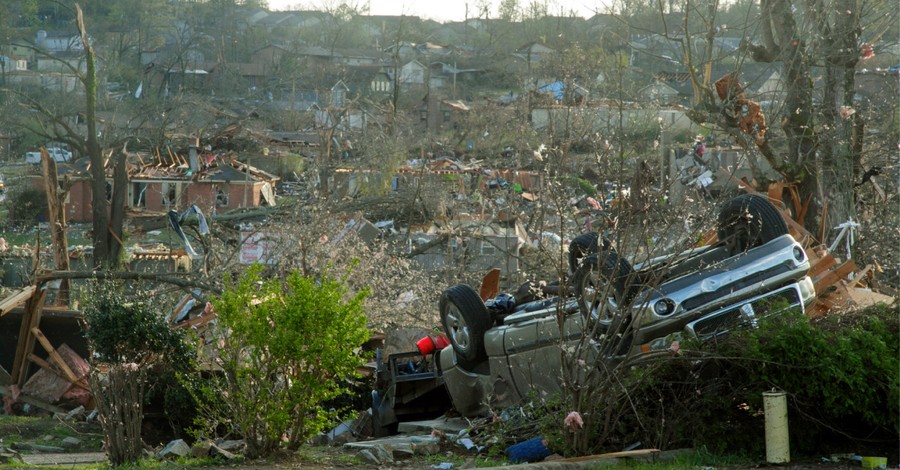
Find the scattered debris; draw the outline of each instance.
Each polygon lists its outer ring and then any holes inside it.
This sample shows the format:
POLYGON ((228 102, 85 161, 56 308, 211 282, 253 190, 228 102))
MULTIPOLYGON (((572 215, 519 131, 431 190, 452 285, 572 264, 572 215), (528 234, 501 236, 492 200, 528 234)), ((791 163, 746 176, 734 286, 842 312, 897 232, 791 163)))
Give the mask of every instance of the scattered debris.
POLYGON ((167 216, 176 234, 182 241, 187 252, 193 257, 198 257, 199 255, 192 247, 185 234, 181 226, 189 216, 196 215, 199 223, 199 233, 204 236, 209 234, 209 228, 205 217, 200 208, 196 205, 192 205, 190 208, 183 212, 180 216, 173 209, 168 211, 167 216))
POLYGON ((191 455, 192 451, 190 446, 182 439, 178 439, 169 442, 158 454, 161 457, 170 457, 168 456, 185 457, 191 455))
POLYGON ((536 437, 525 441, 518 443, 507 448, 505 452, 509 460, 514 463, 535 462, 543 460, 552 453, 548 447, 549 443, 548 440, 542 437, 536 437))
POLYGON ((64 448, 75 448, 81 445, 82 441, 74 436, 69 436, 62 439, 61 444, 64 448))

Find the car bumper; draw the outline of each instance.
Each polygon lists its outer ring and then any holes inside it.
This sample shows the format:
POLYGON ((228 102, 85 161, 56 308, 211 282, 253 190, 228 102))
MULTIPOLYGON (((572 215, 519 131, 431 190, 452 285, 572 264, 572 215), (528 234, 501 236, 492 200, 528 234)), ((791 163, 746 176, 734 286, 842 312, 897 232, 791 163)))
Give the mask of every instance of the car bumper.
POLYGON ((672 342, 680 337, 688 337, 695 338, 705 341, 724 334, 736 328, 749 327, 756 327, 759 319, 779 314, 789 309, 799 309, 803 311, 815 298, 815 292, 813 282, 809 276, 805 276, 798 281, 764 294, 749 298, 704 315, 693 321, 686 323, 681 331, 664 337, 658 337, 648 343, 635 345, 633 352, 637 353, 668 348, 672 342))
MULTIPOLYGON (((789 235, 785 235, 762 246, 704 270, 663 283, 658 288, 649 290, 634 302, 634 317, 640 331, 638 340, 661 337, 680 330, 689 324, 707 316, 712 312, 719 311, 761 296, 768 296, 786 286, 797 283, 808 274, 810 263, 801 245, 789 235), (671 313, 662 315, 654 312, 654 305, 663 301, 671 305, 671 313)), ((804 280, 803 286, 810 284, 804 280)))

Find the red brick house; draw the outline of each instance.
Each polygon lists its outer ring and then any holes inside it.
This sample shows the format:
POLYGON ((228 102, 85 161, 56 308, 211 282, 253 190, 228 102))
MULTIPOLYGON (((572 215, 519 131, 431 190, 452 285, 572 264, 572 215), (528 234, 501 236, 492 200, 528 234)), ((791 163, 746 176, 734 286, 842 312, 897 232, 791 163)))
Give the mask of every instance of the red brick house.
MULTIPOLYGON (((179 212, 195 204, 208 215, 240 208, 254 208, 266 205, 275 206, 274 189, 280 178, 276 176, 240 162, 234 154, 201 153, 191 150, 186 158, 173 154, 150 157, 145 155, 131 154, 128 160, 128 186, 127 205, 131 214, 144 213, 148 215, 167 212, 170 208, 179 212)), ((81 159, 71 164, 59 164, 58 171, 60 181, 67 177, 72 183, 66 202, 66 216, 68 221, 88 223, 92 220, 91 186, 86 159, 81 159)), ((112 168, 107 168, 107 198, 112 196, 112 168)), ((36 179, 35 186, 42 185, 40 179, 36 179)))

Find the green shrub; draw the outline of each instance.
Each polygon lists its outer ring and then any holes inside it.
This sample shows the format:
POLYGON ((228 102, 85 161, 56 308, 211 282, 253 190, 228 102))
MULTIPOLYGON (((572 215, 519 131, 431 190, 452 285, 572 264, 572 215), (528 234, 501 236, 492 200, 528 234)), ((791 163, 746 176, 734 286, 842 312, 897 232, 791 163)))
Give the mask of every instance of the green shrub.
POLYGON ((797 425, 792 427, 792 435, 799 449, 808 449, 835 429, 849 436, 871 438, 877 435, 896 437, 900 431, 900 344, 896 314, 888 307, 881 305, 858 312, 839 312, 812 323, 799 314, 781 316, 769 321, 767 327, 741 335, 733 350, 747 358, 744 368, 747 382, 756 385, 754 392, 746 397, 747 402, 761 409, 761 393, 772 388, 788 391, 792 412, 790 416, 797 425))
POLYGON ((144 403, 149 410, 164 411, 171 427, 181 433, 193 422, 195 405, 189 388, 194 384, 178 379, 179 376, 191 377, 190 372, 196 368, 196 352, 181 330, 173 330, 167 325, 159 307, 149 303, 135 300, 142 296, 133 294, 125 295, 126 288, 122 283, 109 281, 92 283, 84 296, 86 300, 84 315, 86 324, 85 335, 94 354, 99 361, 112 364, 140 363, 147 377, 147 386, 144 392, 144 403))
POLYGON ((145 405, 162 404, 173 425, 189 415, 194 406, 168 398, 174 396, 192 397, 176 379, 176 374, 188 371, 192 366, 194 356, 190 347, 183 339, 181 332, 170 329, 157 309, 134 293, 125 294, 126 288, 122 282, 95 282, 84 296, 86 301, 84 316, 86 323, 85 335, 96 359, 110 366, 104 374, 96 368, 91 375, 91 383, 104 431, 105 440, 113 466, 136 461, 143 455, 142 435, 145 405))
POLYGON ((163 362, 173 365, 176 370, 183 371, 189 370, 195 357, 194 353, 180 331, 170 329, 159 309, 147 302, 136 300, 140 295, 126 295, 124 285, 116 282, 98 282, 90 286, 89 292, 85 294, 86 300, 84 315, 87 325, 85 336, 100 361, 105 362, 136 363, 163 362))
POLYGON ((596 196, 597 191, 591 183, 585 179, 580 178, 576 178, 576 182, 578 189, 580 189, 583 194, 590 197, 596 196))
POLYGON ((362 365, 361 346, 368 338, 366 319, 362 312, 362 304, 368 292, 350 294, 342 281, 328 277, 318 278, 305 277, 295 272, 282 279, 262 279, 260 267, 255 267, 236 280, 227 277, 225 292, 212 302, 218 314, 219 338, 219 363, 224 373, 204 394, 222 397, 218 406, 203 406, 203 422, 206 433, 222 426, 245 439, 249 459, 266 455, 277 449, 284 439, 289 449, 295 449, 307 438, 331 425, 338 411, 325 409, 322 404, 347 392, 345 379, 356 374, 356 368, 362 365))
POLYGON ((811 323, 802 313, 794 311, 760 321, 759 328, 734 332, 718 343, 709 343, 703 346, 704 359, 698 361, 696 356, 675 357, 646 373, 652 376, 631 394, 632 404, 637 412, 623 423, 621 441, 639 440, 661 446, 704 446, 712 451, 757 454, 764 449, 764 423, 762 393, 776 388, 788 392, 792 453, 807 454, 822 451, 819 447, 831 441, 853 439, 894 442, 900 430, 900 341, 896 316, 890 307, 877 306, 860 312, 840 312, 811 323))

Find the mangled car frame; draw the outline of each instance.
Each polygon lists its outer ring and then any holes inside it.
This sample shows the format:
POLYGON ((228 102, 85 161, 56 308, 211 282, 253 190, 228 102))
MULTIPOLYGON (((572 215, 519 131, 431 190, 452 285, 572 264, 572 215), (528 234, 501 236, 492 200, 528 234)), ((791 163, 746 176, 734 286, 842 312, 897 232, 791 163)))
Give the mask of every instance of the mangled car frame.
POLYGON ((517 404, 535 392, 559 393, 563 366, 559 346, 574 343, 587 344, 590 358, 608 362, 637 354, 666 349, 679 337, 707 340, 744 325, 755 325, 758 318, 793 308, 805 308, 816 296, 809 274, 810 262, 802 246, 790 235, 781 213, 763 196, 746 194, 731 199, 720 208, 717 225, 717 243, 652 259, 632 265, 596 232, 577 237, 570 246, 570 268, 574 273, 566 294, 498 308, 493 299, 485 301, 468 285, 461 284, 445 289, 440 300, 441 321, 452 344, 439 353, 440 370, 455 408, 465 416, 483 415, 489 405, 501 407, 517 404))

